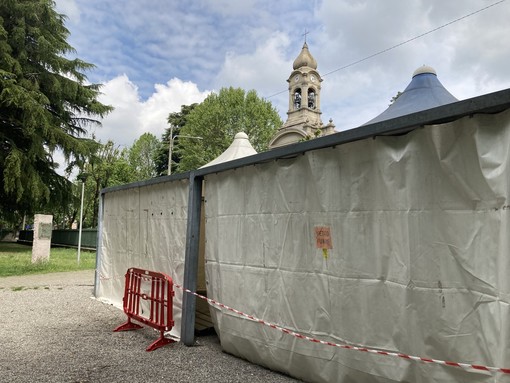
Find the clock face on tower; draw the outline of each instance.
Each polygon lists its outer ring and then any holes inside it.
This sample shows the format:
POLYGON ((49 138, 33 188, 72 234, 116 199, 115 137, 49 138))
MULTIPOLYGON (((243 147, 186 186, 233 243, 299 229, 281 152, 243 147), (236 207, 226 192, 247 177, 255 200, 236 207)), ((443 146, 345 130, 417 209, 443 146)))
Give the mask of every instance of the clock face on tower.
POLYGON ((315 80, 315 76, 311 75, 313 76, 310 77, 312 82, 315 82, 316 78, 315 80))
POLYGON ((295 83, 296 82, 299 81, 300 76, 298 75, 297 74, 294 78, 295 83))

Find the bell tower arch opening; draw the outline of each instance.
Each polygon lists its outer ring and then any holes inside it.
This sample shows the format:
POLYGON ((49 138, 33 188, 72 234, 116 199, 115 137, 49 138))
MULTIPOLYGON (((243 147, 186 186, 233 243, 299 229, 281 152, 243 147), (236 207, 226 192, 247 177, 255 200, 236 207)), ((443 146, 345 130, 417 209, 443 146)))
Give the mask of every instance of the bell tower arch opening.
MULTIPOLYGON (((293 99, 294 105, 293 104, 293 109, 296 110, 300 109, 302 105, 302 101, 301 88, 296 88, 294 91, 293 99)), ((291 109, 290 107, 289 109, 291 109)))
POLYGON ((308 88, 307 98, 308 102, 308 108, 313 109, 317 108, 316 107, 316 91, 314 88, 310 87, 311 88, 308 88))

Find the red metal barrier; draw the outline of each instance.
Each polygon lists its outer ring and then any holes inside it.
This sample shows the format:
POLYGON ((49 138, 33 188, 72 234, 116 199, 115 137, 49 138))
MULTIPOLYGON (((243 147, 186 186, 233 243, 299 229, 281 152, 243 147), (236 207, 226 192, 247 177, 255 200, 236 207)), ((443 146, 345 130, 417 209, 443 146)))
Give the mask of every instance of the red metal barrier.
POLYGON ((113 332, 135 330, 143 327, 130 321, 133 319, 143 323, 160 331, 160 338, 147 347, 146 351, 152 351, 165 345, 176 341, 164 337, 164 331, 170 331, 174 324, 173 317, 173 297, 174 295, 172 278, 165 274, 136 268, 129 268, 125 275, 125 290, 123 300, 123 305, 124 311, 128 317, 127 322, 122 325, 117 327, 113 332))

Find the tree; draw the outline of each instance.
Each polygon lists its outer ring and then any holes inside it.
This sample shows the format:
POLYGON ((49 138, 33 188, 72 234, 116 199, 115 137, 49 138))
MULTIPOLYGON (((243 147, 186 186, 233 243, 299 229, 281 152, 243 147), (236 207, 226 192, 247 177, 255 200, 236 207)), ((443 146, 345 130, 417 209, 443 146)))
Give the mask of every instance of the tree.
POLYGON ((102 189, 108 187, 128 183, 134 181, 133 172, 125 158, 125 152, 120 150, 110 139, 105 145, 101 144, 98 150, 90 157, 82 168, 82 172, 88 174, 85 187, 86 191, 85 193, 87 197, 84 203, 84 221, 86 221, 84 227, 97 227, 99 199, 99 194, 102 189))
POLYGON ((155 160, 155 153, 158 147, 159 140, 152 133, 144 133, 139 137, 127 151, 127 156, 129 164, 134 174, 136 180, 143 180, 155 177, 157 174, 155 160))
MULTIPOLYGON (((145 133, 130 147, 122 150, 110 140, 104 144, 98 142, 97 150, 87 158, 80 168, 80 172, 88 175, 85 182, 83 227, 96 227, 98 220, 99 194, 103 188, 120 185, 146 179, 155 176, 155 170, 153 161, 154 149, 158 143, 157 137, 149 133, 145 133)), ((76 182, 79 187, 78 195, 75 188, 74 200, 70 205, 64 206, 57 212, 64 210, 59 222, 65 222, 69 227, 76 220, 77 207, 76 201, 80 199, 81 187, 81 180, 76 182)))
POLYGON ((282 123, 277 111, 270 102, 259 98, 254 90, 246 92, 241 88, 222 88, 218 94, 212 93, 200 104, 195 107, 187 117, 186 124, 181 128, 179 133, 181 136, 175 150, 181 157, 178 167, 179 172, 198 168, 220 155, 231 143, 237 133, 243 131, 248 135, 253 146, 258 152, 266 150, 270 140, 282 123), (188 138, 184 136, 199 137, 203 139, 188 138))
POLYGON ((389 107, 390 106, 401 96, 402 92, 398 91, 396 95, 392 97, 392 98, 390 101, 389 107))
POLYGON ((1 0, 0 5, 0 168, 3 174, 0 178, 0 210, 32 213, 36 210, 48 210, 61 203, 64 196, 72 196, 72 183, 55 172, 58 165, 53 159, 53 154, 57 149, 61 150, 67 160, 80 163, 97 148, 97 143, 84 137, 90 124, 99 124, 96 118, 105 116, 112 108, 97 101, 100 86, 96 84, 87 85, 86 76, 82 73, 94 66, 77 58, 67 58, 75 50, 66 42, 70 32, 64 26, 65 17, 54 10, 55 4, 52 0, 1 0))
MULTIPOLYGON (((156 168, 157 175, 164 175, 168 174, 168 160, 170 140, 169 139, 171 131, 174 141, 174 146, 178 146, 179 132, 182 127, 186 125, 187 119, 191 111, 199 104, 195 103, 190 105, 181 105, 181 112, 170 113, 167 120, 170 125, 170 127, 166 129, 156 150, 154 159, 156 168)), ((179 154, 174 150, 172 153, 172 165, 178 164, 180 160, 179 154)))

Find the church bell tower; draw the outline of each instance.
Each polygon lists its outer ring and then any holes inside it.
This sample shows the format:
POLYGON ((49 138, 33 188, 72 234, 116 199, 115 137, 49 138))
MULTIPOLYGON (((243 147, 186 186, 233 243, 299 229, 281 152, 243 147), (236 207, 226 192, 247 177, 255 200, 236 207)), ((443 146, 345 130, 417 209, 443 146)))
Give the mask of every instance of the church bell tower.
POLYGON ((311 54, 305 41, 300 53, 293 63, 293 70, 287 80, 289 93, 289 106, 287 114, 288 116, 287 120, 272 139, 268 146, 272 148, 278 147, 328 134, 334 133, 334 126, 331 121, 328 125, 324 126, 321 120, 321 112, 320 108, 321 94, 321 82, 323 81, 317 70, 317 62, 311 54))

